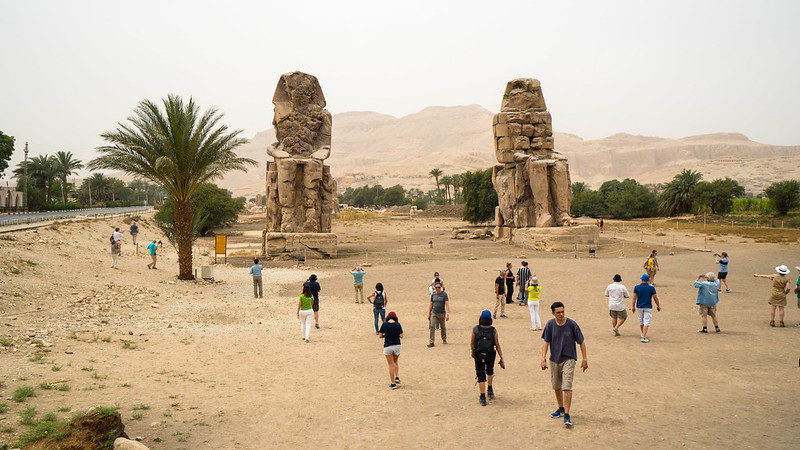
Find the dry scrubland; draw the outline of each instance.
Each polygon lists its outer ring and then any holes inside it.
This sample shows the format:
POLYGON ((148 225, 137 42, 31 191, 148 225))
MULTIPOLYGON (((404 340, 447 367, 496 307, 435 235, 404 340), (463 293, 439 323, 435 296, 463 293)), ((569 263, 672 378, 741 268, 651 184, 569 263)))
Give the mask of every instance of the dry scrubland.
MULTIPOLYGON (((119 406, 127 432, 152 448, 371 448, 386 445, 420 448, 499 447, 575 448, 686 447, 791 448, 800 435, 795 406, 800 394, 798 363, 800 313, 792 299, 787 310, 787 328, 768 328, 767 280, 752 278, 752 272, 770 273, 777 264, 800 265, 796 233, 786 232, 782 243, 757 242, 759 237, 732 233, 723 226, 703 233, 702 224, 631 222, 608 222, 595 259, 584 252, 540 253, 485 241, 449 239, 451 227, 464 224, 448 218, 379 218, 335 223, 341 257, 296 268, 292 262, 267 263, 264 300, 253 299, 246 265, 260 244, 260 222, 237 224, 244 236, 230 238, 232 257, 215 267, 216 283, 176 281, 176 252, 165 244, 157 271, 148 270, 145 252, 136 255, 127 235, 119 270, 110 269, 107 238, 117 222, 101 221, 60 224, 0 236, 0 405, 0 442, 11 442, 24 429, 19 414, 34 405, 39 417, 52 411, 62 418, 95 405, 119 406), (508 304, 509 319, 496 322, 508 365, 495 379, 496 400, 480 408, 468 346, 470 332, 481 310, 493 305, 492 285, 497 270, 510 260, 516 269, 524 257, 542 281, 544 305, 558 299, 566 303, 568 316, 578 320, 588 341, 589 370, 576 376, 572 430, 547 415, 556 408, 547 373, 538 369, 542 341, 530 328, 528 309, 508 304), (655 314, 650 344, 640 344, 635 319, 622 326, 622 337, 613 337, 602 291, 616 272, 631 289, 650 248, 660 249, 662 270, 656 281, 664 311, 655 314), (367 262, 366 286, 382 281, 387 289, 390 310, 396 311, 406 332, 400 364, 401 388, 390 392, 380 342, 374 335, 370 305, 353 304, 351 266, 367 262), (722 294, 719 312, 723 334, 699 335, 692 282, 695 273, 717 270, 710 253, 694 251, 705 247, 731 254, 730 294, 722 294), (426 288, 435 270, 441 272, 451 299, 452 318, 448 325, 448 344, 427 349, 426 288), (295 312, 300 283, 312 272, 321 277, 321 330, 312 330, 310 344, 301 341, 295 312), (10 399, 16 390, 31 386, 34 395, 19 402, 10 399)), ((140 221, 142 241, 158 236, 151 220, 140 221)), ((197 244, 198 261, 213 260, 207 239, 197 244)))

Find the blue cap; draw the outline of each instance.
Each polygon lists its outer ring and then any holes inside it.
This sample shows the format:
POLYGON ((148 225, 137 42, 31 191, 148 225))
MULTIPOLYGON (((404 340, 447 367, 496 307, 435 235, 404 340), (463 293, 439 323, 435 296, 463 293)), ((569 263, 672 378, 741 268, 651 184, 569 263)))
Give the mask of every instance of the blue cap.
POLYGON ((648 274, 644 274, 639 278, 643 281, 650 281, 650 278, 648 274))
POLYGON ((481 314, 480 319, 491 319, 492 317, 492 315, 490 311, 488 310, 483 310, 481 314))

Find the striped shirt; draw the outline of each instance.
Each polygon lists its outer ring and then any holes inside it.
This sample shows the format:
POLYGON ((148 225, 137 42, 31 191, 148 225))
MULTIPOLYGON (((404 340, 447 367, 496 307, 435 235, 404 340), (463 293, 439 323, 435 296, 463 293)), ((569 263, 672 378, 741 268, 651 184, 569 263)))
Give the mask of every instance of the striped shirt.
POLYGON ((523 266, 518 270, 517 275, 519 283, 520 286, 524 287, 526 286, 528 281, 531 277, 531 272, 529 268, 523 266))

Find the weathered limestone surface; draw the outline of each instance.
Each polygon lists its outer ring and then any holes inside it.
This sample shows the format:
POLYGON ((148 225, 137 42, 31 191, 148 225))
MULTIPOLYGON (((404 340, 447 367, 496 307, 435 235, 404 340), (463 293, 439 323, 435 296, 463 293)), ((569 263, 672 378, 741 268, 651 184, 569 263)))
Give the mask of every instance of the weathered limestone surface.
POLYGON ((263 234, 263 247, 265 250, 264 254, 269 257, 279 256, 289 254, 296 256, 305 256, 309 258, 317 258, 336 257, 337 253, 337 238, 336 234, 330 233, 274 233, 265 231, 263 234))
POLYGON ((569 212, 571 201, 570 177, 566 157, 555 151, 552 128, 552 118, 547 111, 539 80, 526 78, 512 80, 507 85, 501 105, 501 112, 494 116, 493 125, 496 159, 500 164, 493 167, 493 183, 498 195, 499 205, 496 217, 496 227, 520 228, 566 226, 570 224, 569 212))
MULTIPOLYGON (((324 162, 330 155, 332 121, 331 115, 325 108, 326 102, 317 78, 301 72, 291 72, 281 76, 273 96, 274 112, 273 124, 278 141, 267 147, 267 153, 275 159, 267 162, 266 177, 266 192, 267 224, 264 234, 263 249, 265 255, 276 255, 277 248, 284 248, 283 252, 291 252, 307 248, 308 237, 292 238, 288 234, 330 233, 332 216, 338 210, 338 200, 336 194, 336 183, 324 162), (267 234, 281 235, 269 240, 267 234), (293 244, 300 245, 296 249, 293 244)), ((333 252, 329 249, 330 239, 321 251, 329 255, 335 255, 336 239, 333 235, 333 252)))
POLYGON ((592 225, 580 225, 582 226, 559 227, 551 227, 545 228, 541 227, 523 228, 495 227, 495 240, 502 242, 517 245, 539 251, 573 251, 586 252, 589 248, 597 245, 599 241, 599 228, 592 225))

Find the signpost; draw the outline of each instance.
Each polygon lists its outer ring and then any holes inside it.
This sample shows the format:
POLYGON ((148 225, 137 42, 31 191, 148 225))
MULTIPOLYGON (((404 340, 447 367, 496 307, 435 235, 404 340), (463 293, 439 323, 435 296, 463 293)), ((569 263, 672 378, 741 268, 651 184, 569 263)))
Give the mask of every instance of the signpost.
POLYGON ((217 262, 217 255, 221 254, 225 254, 225 263, 227 263, 227 235, 215 235, 215 265, 217 262))

